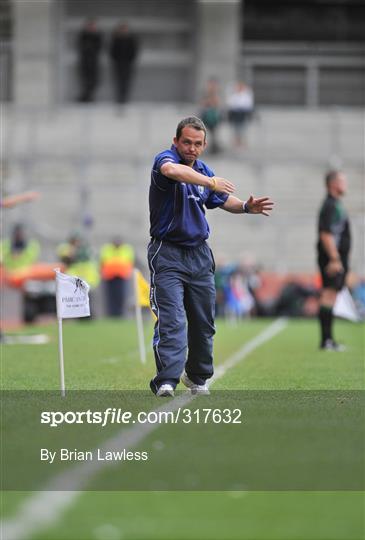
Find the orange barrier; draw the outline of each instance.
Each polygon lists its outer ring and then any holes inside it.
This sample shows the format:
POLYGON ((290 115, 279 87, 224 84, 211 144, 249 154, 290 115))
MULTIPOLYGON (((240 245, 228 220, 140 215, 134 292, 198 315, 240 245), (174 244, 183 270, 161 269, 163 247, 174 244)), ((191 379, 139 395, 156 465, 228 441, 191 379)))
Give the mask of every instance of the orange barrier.
POLYGON ((2 266, 0 269, 0 280, 1 286, 7 285, 13 288, 22 288, 23 284, 28 280, 47 281, 56 279, 55 278, 54 268, 60 268, 61 272, 65 270, 65 265, 58 263, 37 263, 28 267, 10 272, 8 272, 2 266))
POLYGON ((289 283, 297 283, 304 286, 314 287, 316 289, 320 289, 321 285, 321 279, 319 273, 313 274, 300 273, 296 274, 292 273, 283 275, 270 272, 263 272, 265 271, 259 273, 259 277, 261 282, 256 292, 258 299, 262 301, 272 299, 277 297, 284 286, 289 283))

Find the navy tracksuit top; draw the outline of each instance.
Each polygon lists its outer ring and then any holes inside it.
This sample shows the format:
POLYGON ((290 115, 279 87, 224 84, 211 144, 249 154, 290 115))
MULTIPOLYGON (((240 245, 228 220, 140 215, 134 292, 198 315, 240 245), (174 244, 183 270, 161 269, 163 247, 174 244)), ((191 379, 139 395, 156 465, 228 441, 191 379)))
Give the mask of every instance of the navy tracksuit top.
MULTIPOLYGON (((196 247, 203 243, 209 236, 210 229, 206 219, 204 206, 209 209, 221 206, 229 198, 227 194, 214 192, 207 187, 183 183, 170 179, 162 174, 160 169, 163 164, 169 162, 178 164, 183 163, 174 145, 170 149, 159 153, 155 158, 151 173, 151 182, 149 195, 150 217, 150 234, 152 238, 168 241, 184 248, 191 248, 196 247)), ((208 177, 214 176, 213 171, 202 161, 196 160, 193 166, 194 170, 208 177)))

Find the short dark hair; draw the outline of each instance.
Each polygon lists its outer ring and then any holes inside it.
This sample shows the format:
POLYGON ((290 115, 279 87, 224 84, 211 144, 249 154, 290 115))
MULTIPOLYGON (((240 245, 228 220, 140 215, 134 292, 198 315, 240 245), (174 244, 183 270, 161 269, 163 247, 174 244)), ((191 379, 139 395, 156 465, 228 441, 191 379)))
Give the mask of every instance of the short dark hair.
POLYGON ((342 172, 339 170, 329 170, 325 175, 325 183, 327 187, 328 187, 331 182, 336 179, 336 177, 342 172))
POLYGON ((181 136, 183 128, 184 128, 188 126, 193 128, 197 130, 198 131, 203 131, 204 133, 204 140, 206 139, 207 131, 205 124, 203 122, 200 118, 193 116, 182 119, 177 126, 176 133, 176 139, 179 139, 181 136))

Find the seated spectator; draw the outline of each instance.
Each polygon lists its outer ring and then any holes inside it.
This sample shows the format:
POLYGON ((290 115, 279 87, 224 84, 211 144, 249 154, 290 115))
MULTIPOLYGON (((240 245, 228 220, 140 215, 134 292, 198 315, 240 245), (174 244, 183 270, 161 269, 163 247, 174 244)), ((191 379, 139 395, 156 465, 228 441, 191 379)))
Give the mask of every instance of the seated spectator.
MULTIPOLYGON (((307 315, 306 307, 306 303, 309 298, 318 298, 319 294, 318 290, 311 286, 305 285, 298 282, 290 281, 283 288, 278 299, 277 300, 275 306, 275 315, 279 316, 302 317, 307 315)), ((314 316, 314 313, 310 314, 314 316)))

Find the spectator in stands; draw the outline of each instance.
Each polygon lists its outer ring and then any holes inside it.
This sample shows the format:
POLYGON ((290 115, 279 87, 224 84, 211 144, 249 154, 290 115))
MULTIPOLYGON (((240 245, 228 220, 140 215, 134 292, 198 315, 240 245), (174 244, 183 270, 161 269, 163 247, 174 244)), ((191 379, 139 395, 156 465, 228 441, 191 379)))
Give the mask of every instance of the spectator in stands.
POLYGON ((16 224, 12 231, 11 237, 2 241, 0 250, 1 256, 1 263, 7 272, 24 269, 32 265, 38 260, 40 251, 40 244, 35 240, 28 240, 24 226, 21 224, 16 224))
POLYGON ((336 299, 337 293, 343 288, 348 270, 348 258, 351 244, 350 225, 347 213, 341 201, 346 192, 347 186, 347 179, 342 172, 334 170, 327 173, 325 177, 327 195, 320 209, 318 225, 318 241, 317 245, 318 263, 322 278, 322 291, 320 299, 319 318, 321 333, 321 340, 320 349, 330 351, 344 351, 344 346, 335 342, 332 331, 333 323, 333 309, 336 299))
POLYGON ((102 37, 101 33, 98 29, 97 22, 93 19, 89 19, 85 23, 78 36, 77 41, 78 63, 80 89, 79 102, 92 102, 99 82, 100 74, 100 64, 99 59, 102 46, 102 37))
POLYGON ((216 317, 225 317, 225 292, 231 269, 231 266, 227 264, 225 257, 219 254, 216 258, 216 267, 214 277, 216 293, 215 313, 216 317))
POLYGON ((254 256, 249 253, 244 253, 240 258, 238 268, 245 280, 248 291, 252 297, 254 301, 254 305, 250 308, 250 314, 255 315, 259 315, 260 311, 260 303, 258 299, 258 292, 262 285, 260 274, 260 267, 257 262, 254 256))
POLYGON ((113 33, 110 45, 110 57, 112 66, 115 88, 116 101, 121 104, 127 102, 129 96, 134 67, 138 54, 139 44, 136 36, 130 32, 129 26, 125 23, 120 23, 113 33))
POLYGON ((101 274, 104 284, 107 315, 111 317, 120 317, 125 315, 125 309, 128 290, 128 284, 132 276, 134 261, 134 251, 132 246, 123 242, 121 238, 117 237, 109 243, 102 245, 100 256, 101 270, 101 274))
MULTIPOLYGON (((24 203, 32 201, 36 199, 40 196, 40 192, 28 191, 30 192, 25 192, 0 198, 0 208, 4 208, 9 209, 24 203)), ((7 250, 9 253, 9 244, 6 248, 6 240, 1 242, 0 247, 0 266, 4 266, 6 269, 6 264, 4 258, 7 250)), ((6 342, 6 337, 0 328, 0 342, 2 343, 6 342)))
POLYGON ((210 147, 210 152, 213 154, 219 153, 220 149, 217 139, 217 129, 222 119, 220 94, 218 81, 215 77, 211 77, 207 82, 202 96, 200 116, 209 133, 210 147))
POLYGON ((97 264, 93 256, 92 251, 87 243, 78 232, 72 233, 67 242, 60 244, 57 249, 57 254, 61 262, 63 262, 66 266, 66 273, 80 278, 86 281, 90 287, 90 291, 89 295, 90 299, 90 308, 92 314, 93 298, 92 290, 98 286, 100 282, 100 276, 97 264))
POLYGON ((245 144, 244 139, 244 134, 248 124, 252 116, 254 108, 254 97, 252 89, 243 82, 238 80, 232 92, 228 95, 227 102, 228 121, 232 129, 234 136, 234 143, 237 148, 241 148, 245 144))
POLYGON ((229 317, 237 319, 250 315, 251 311, 255 307, 255 302, 253 297, 249 290, 248 283, 243 272, 237 267, 231 274, 225 288, 226 313, 229 317))
POLYGON ((317 299, 318 297, 318 291, 312 286, 306 285, 292 280, 284 285, 277 300, 276 301, 274 307, 274 314, 277 316, 302 317, 310 315, 307 311, 306 303, 310 298, 317 299))
POLYGON ((354 285, 352 289, 352 292, 355 303, 356 306, 361 320, 365 320, 365 277, 360 277, 354 285))

